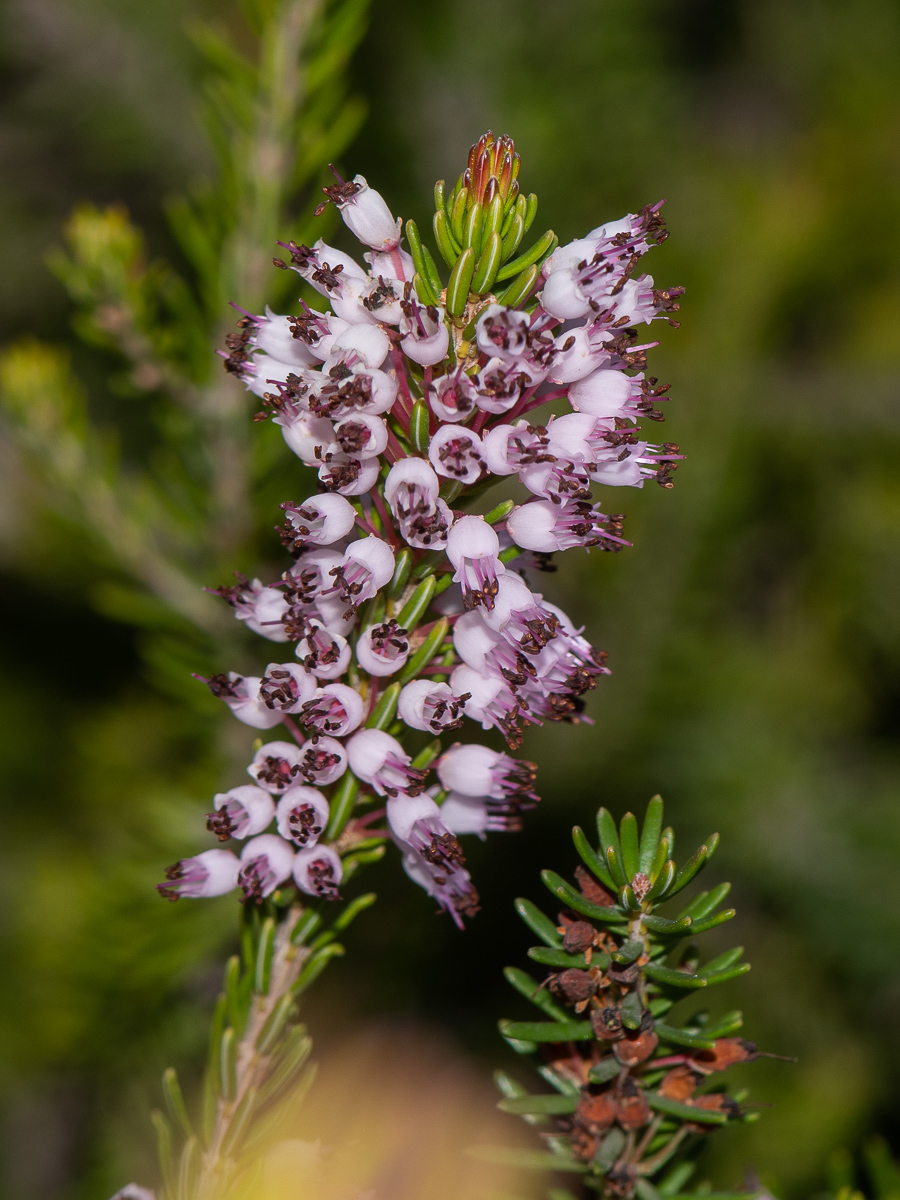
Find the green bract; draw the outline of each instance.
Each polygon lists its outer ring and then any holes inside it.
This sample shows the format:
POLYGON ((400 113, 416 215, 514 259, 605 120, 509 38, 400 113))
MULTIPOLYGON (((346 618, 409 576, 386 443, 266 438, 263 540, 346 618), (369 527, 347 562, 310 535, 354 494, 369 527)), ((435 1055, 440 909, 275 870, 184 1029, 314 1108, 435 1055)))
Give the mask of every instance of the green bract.
MULTIPOLYGON (((496 289, 499 302, 516 308, 528 301, 540 274, 540 266, 559 244, 554 232, 548 230, 526 251, 514 258, 537 212, 537 195, 521 196, 518 189, 519 158, 510 139, 487 133, 470 149, 468 166, 448 193, 443 180, 436 183, 433 231, 438 250, 451 272, 446 287, 447 313, 463 326, 472 319, 471 308, 496 289)), ((436 303, 445 286, 414 221, 406 221, 406 232, 417 275, 416 282, 421 299, 436 303)))

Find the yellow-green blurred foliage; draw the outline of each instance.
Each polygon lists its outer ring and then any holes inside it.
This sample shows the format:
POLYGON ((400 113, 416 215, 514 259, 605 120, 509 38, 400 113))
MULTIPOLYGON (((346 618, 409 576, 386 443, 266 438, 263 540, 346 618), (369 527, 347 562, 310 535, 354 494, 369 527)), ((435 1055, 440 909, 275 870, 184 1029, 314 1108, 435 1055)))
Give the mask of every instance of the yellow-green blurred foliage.
MULTIPOLYGON (((516 137, 525 186, 540 193, 542 223, 567 238, 664 195, 672 239, 647 264, 661 284, 687 284, 681 331, 663 330, 652 369, 673 387, 664 434, 688 453, 673 490, 612 494, 605 507, 624 510, 634 549, 611 558, 569 556, 545 587, 610 655, 614 673, 589 700, 595 725, 533 732, 524 751, 540 762, 543 802, 521 839, 494 838, 470 856, 486 909, 460 937, 389 860, 365 879, 382 897, 352 930, 346 958, 324 976, 305 1016, 314 1031, 337 1007, 351 1024, 372 1011, 427 1020, 449 1032, 485 1065, 511 1065, 493 1022, 516 1011, 499 972, 530 944, 510 910, 513 895, 540 896, 539 868, 571 869, 567 827, 604 803, 618 815, 661 790, 680 837, 692 842, 719 828, 724 839, 707 878, 734 880, 738 918, 721 933, 720 948, 742 941, 755 968, 719 1001, 745 1010, 747 1035, 800 1064, 758 1063, 744 1070, 753 1101, 775 1104, 754 1127, 716 1140, 709 1172, 718 1187, 736 1184, 751 1165, 783 1195, 807 1195, 821 1182, 829 1149, 873 1127, 896 1140, 900 1067, 900 788, 900 516, 898 380, 900 361, 900 12, 893 0, 464 0, 451 5, 375 0, 371 31, 354 63, 355 82, 372 103, 370 119, 342 166, 365 174, 402 216, 426 217, 434 178, 455 176, 467 146, 488 126, 516 137)), ((47 495, 9 444, 0 459, 4 585, 0 741, 3 990, 1 994, 3 1195, 20 1200, 103 1198, 128 1177, 153 1177, 144 1113, 158 1101, 157 1072, 172 1059, 197 1070, 232 906, 161 906, 150 892, 162 866, 195 845, 211 791, 240 780, 243 730, 217 734, 214 710, 171 683, 196 668, 179 627, 148 637, 125 624, 120 570, 65 514, 48 515, 47 495)), ((196 67, 180 36, 182 17, 231 7, 183 0, 5 0, 0 191, 0 311, 10 338, 33 334, 68 349, 95 417, 136 461, 153 459, 152 422, 108 382, 122 362, 74 340, 62 291, 40 262, 76 201, 125 202, 147 234, 153 255, 178 256, 161 218, 164 195, 206 169, 209 157, 191 111, 196 67)), ((277 562, 274 538, 257 552, 277 562)))
POLYGON ((314 1084, 303 1102, 288 1112, 277 1133, 256 1143, 241 1165, 247 1176, 239 1190, 240 1200, 316 1200, 324 1195, 337 1200, 356 1200, 360 1195, 390 1196, 394 1200, 450 1200, 517 1196, 525 1200, 542 1195, 547 1181, 539 1174, 494 1166, 466 1154, 468 1148, 478 1143, 496 1141, 524 1145, 523 1134, 510 1141, 507 1124, 495 1110, 495 1095, 487 1079, 419 1030, 389 1028, 347 1031, 321 1059, 314 1084))

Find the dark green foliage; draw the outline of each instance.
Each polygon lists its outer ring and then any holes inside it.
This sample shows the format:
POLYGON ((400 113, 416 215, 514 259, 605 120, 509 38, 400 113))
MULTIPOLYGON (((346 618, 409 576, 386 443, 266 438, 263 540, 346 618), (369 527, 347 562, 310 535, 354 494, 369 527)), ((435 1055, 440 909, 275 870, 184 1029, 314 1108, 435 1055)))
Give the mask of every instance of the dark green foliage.
POLYGON ((827 1182, 827 1193, 835 1200, 895 1200, 900 1194, 900 1167, 884 1138, 872 1137, 863 1143, 859 1156, 861 1161, 858 1165, 852 1154, 846 1149, 837 1150, 832 1154, 828 1165, 827 1182))
MULTIPOLYGON (((759 1058, 755 1045, 735 1035, 743 1024, 739 1012, 715 1021, 706 1010, 674 1023, 670 1012, 685 996, 748 971, 741 946, 721 953, 702 966, 695 944, 684 942, 712 924, 729 885, 700 893, 674 918, 657 912, 704 868, 718 843, 715 834, 678 870, 671 856, 672 831, 662 832, 663 800, 656 796, 650 803, 641 833, 635 815, 626 813, 617 829, 606 809, 598 811, 599 851, 593 850, 579 827, 572 832, 576 850, 592 871, 576 868, 577 890, 552 871, 543 871, 542 879, 558 904, 556 922, 523 899, 516 903, 524 922, 550 946, 530 949, 530 958, 555 969, 542 981, 513 966, 505 970, 506 979, 550 1021, 500 1021, 500 1033, 518 1054, 540 1053, 545 1065, 539 1071, 556 1092, 532 1095, 505 1074, 499 1077, 502 1110, 530 1119, 556 1117, 556 1128, 544 1134, 550 1153, 536 1157, 528 1152, 516 1162, 584 1174, 586 1185, 608 1197, 639 1196, 641 1200, 680 1195, 706 1138, 714 1129, 755 1120, 759 1113, 740 1107, 746 1093, 730 1094, 715 1077, 730 1066, 759 1058)), ((476 1152, 499 1161, 514 1161, 514 1152, 482 1148, 476 1152)))

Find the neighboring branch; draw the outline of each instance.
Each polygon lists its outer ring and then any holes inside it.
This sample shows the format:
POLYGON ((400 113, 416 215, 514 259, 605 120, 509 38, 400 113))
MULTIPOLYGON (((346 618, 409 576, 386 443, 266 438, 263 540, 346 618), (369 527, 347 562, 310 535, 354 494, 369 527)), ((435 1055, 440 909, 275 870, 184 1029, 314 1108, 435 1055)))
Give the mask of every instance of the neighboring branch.
POLYGON ((230 627, 215 604, 177 564, 158 548, 157 538, 168 522, 149 486, 138 493, 121 479, 113 445, 102 441, 87 424, 84 398, 64 353, 36 342, 20 344, 0 358, 0 395, 9 414, 15 418, 21 443, 36 457, 55 490, 65 497, 64 515, 85 524, 103 543, 122 567, 176 614, 203 630, 224 634, 230 627))
MULTIPOLYGON (((224 301, 235 298, 255 312, 263 306, 266 274, 270 274, 271 250, 278 238, 297 152, 295 124, 304 99, 304 75, 300 61, 311 23, 322 15, 325 0, 285 0, 277 6, 276 15, 263 29, 260 44, 255 118, 251 138, 235 140, 234 171, 239 195, 234 233, 226 242, 221 265, 220 291, 222 302, 216 340, 221 342, 228 324, 224 301)), ((251 515, 246 396, 232 378, 219 371, 200 399, 200 409, 206 422, 213 472, 211 483, 212 539, 218 553, 225 556, 247 538, 251 515)))
MULTIPOLYGON (((544 944, 528 951, 530 959, 551 969, 542 984, 515 966, 506 968, 506 980, 548 1019, 540 1021, 500 1021, 500 1032, 517 1054, 541 1054, 540 1076, 556 1090, 534 1095, 503 1071, 495 1076, 504 1098, 499 1107, 541 1128, 546 1152, 480 1147, 475 1155, 492 1161, 583 1175, 587 1186, 607 1197, 656 1200, 687 1196, 683 1189, 695 1170, 695 1160, 708 1135, 724 1126, 758 1120, 759 1112, 743 1106, 747 1091, 729 1094, 723 1085, 706 1086, 712 1075, 762 1056, 754 1044, 737 1036, 743 1024, 740 1011, 713 1017, 706 1011, 696 1012, 680 1025, 671 1021, 672 1007, 709 986, 729 981, 750 970, 738 946, 701 965, 696 945, 684 942, 733 918, 734 909, 719 909, 731 886, 726 883, 700 893, 671 917, 660 916, 656 910, 689 885, 714 853, 719 837, 714 833, 679 870, 673 862, 674 831, 662 828, 663 803, 657 796, 649 804, 641 835, 634 815, 626 813, 619 830, 605 808, 596 814, 600 848, 596 851, 580 828, 573 829, 574 846, 585 865, 576 868, 577 889, 551 870, 542 872, 542 880, 562 909, 553 921, 526 899, 516 901, 517 913, 544 944)), ((718 1200, 752 1193, 716 1193, 718 1200)), ((695 1195, 712 1195, 704 1184, 695 1195)))
POLYGON ((154 1112, 163 1180, 162 1200, 221 1200, 253 1165, 252 1151, 265 1139, 275 1136, 284 1118, 294 1113, 314 1076, 314 1068, 305 1068, 312 1045, 305 1028, 296 1021, 299 998, 333 958, 345 952, 335 937, 376 900, 374 894, 361 895, 349 904, 328 929, 314 937, 322 925, 322 916, 278 893, 262 909, 246 906, 243 924, 243 968, 238 956, 229 960, 213 1020, 208 1067, 205 1080, 202 1127, 198 1135, 189 1116, 174 1069, 164 1073, 163 1086, 169 1117, 154 1112))
POLYGON ((188 280, 163 263, 149 261, 143 237, 120 205, 102 211, 88 204, 77 208, 66 229, 66 250, 51 253, 50 264, 76 304, 75 328, 85 342, 115 355, 119 362, 110 374, 110 391, 129 402, 147 404, 160 446, 126 477, 110 454, 110 435, 91 425, 78 384, 56 351, 30 343, 7 351, 3 359, 3 401, 14 430, 49 483, 60 511, 102 542, 121 568, 175 613, 219 639, 227 625, 201 589, 220 575, 223 563, 245 548, 256 524, 252 496, 248 402, 233 378, 224 372, 211 346, 222 341, 229 299, 260 309, 264 303, 264 277, 277 237, 298 228, 298 212, 311 208, 310 186, 355 135, 365 107, 348 93, 345 68, 365 28, 367 0, 246 0, 245 9, 258 37, 258 55, 252 61, 209 27, 196 27, 193 38, 207 62, 206 97, 212 147, 218 159, 217 178, 171 206, 170 221, 193 271, 188 280))

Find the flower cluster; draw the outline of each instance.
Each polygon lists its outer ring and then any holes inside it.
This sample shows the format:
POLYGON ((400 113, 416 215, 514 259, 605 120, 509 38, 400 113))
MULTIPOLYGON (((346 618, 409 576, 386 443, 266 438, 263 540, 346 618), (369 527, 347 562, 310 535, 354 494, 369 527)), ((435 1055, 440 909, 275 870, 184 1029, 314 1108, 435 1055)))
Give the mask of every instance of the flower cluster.
POLYGON ((252 631, 294 651, 258 676, 218 675, 205 681, 242 722, 264 731, 280 726, 285 739, 261 744, 247 770, 254 781, 217 796, 208 825, 221 841, 242 840, 241 853, 215 848, 174 865, 162 890, 165 896, 212 896, 237 888, 256 901, 287 885, 326 899, 338 895, 347 853, 382 835, 398 844, 407 873, 459 921, 478 907, 458 836, 519 828, 521 813, 537 802, 534 764, 476 743, 439 741, 472 722, 499 731, 512 751, 521 745, 523 725, 583 719, 583 696, 607 670, 604 656, 528 580, 556 552, 574 547, 622 549, 622 516, 603 512, 592 496, 595 485, 640 487, 649 478, 669 488, 679 447, 645 441, 637 422, 662 419, 654 405, 667 391, 644 372, 649 342, 640 343, 635 326, 671 316, 681 289, 662 291, 636 269, 645 253, 666 236, 658 203, 561 246, 550 232, 518 254, 538 204, 518 191, 519 159, 510 140, 486 134, 471 150, 467 168, 449 193, 438 183, 433 233, 451 274, 445 286, 414 222, 406 221, 407 250, 401 247, 402 224, 361 176, 323 189, 365 250, 366 267, 330 245, 286 243, 277 267, 293 271, 328 304, 320 309, 301 301, 294 316, 244 314, 224 353, 225 364, 263 403, 258 419, 275 421, 292 451, 318 474, 319 493, 285 505, 281 539, 294 562, 271 584, 245 578, 217 590, 252 631), (516 476, 528 498, 478 513, 478 496, 501 476, 516 476), (353 819, 354 808, 381 797, 385 807, 353 819), (551 413, 536 424, 528 415, 542 405, 551 413), (387 830, 372 828, 384 814, 387 830))

